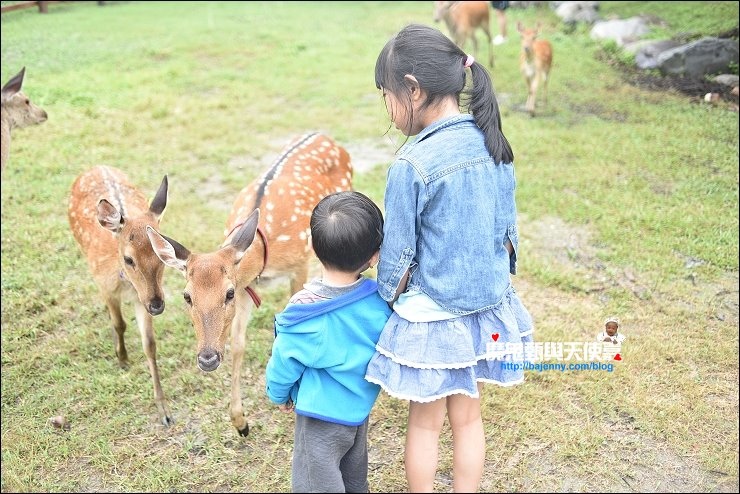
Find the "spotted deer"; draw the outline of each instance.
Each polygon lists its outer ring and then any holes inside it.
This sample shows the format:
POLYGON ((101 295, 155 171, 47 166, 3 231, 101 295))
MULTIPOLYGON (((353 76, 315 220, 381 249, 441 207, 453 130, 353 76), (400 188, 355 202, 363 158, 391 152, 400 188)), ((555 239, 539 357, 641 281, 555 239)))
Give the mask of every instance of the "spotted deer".
POLYGON ((197 346, 197 365, 203 372, 215 371, 222 362, 227 338, 230 333, 232 362, 230 412, 231 422, 241 436, 248 436, 249 428, 241 401, 240 376, 248 324, 253 306, 259 306, 260 300, 255 291, 260 277, 290 276, 290 293, 296 293, 306 283, 312 251, 310 237, 310 219, 314 206, 329 193, 351 189, 353 171, 348 152, 327 136, 317 132, 304 135, 290 143, 266 172, 240 191, 233 204, 224 231, 225 239, 218 250, 207 253, 193 253, 178 242, 159 233, 153 228, 146 229, 154 250, 166 265, 180 270, 187 279, 183 295, 196 334, 197 346))
POLYGON ((533 117, 535 113, 535 107, 536 97, 539 85, 543 84, 544 102, 547 103, 547 85, 552 62, 552 47, 549 41, 542 39, 537 39, 541 25, 538 22, 535 28, 525 28, 521 22, 517 22, 517 28, 521 36, 520 70, 524 76, 528 92, 525 108, 533 117))
POLYGON ((468 39, 472 42, 475 56, 478 57, 478 42, 476 36, 476 31, 481 28, 488 40, 488 62, 490 67, 494 66, 492 47, 492 40, 489 25, 489 2, 485 1, 434 1, 434 22, 444 21, 454 42, 463 50, 468 39))
POLYGON ((163 288, 164 265, 153 251, 146 232, 147 228, 157 229, 166 206, 168 195, 168 182, 166 174, 149 206, 144 194, 132 185, 122 171, 108 166, 98 166, 85 171, 76 178, 71 189, 68 206, 68 219, 71 230, 88 263, 89 269, 107 307, 113 327, 113 342, 119 365, 123 368, 128 367, 128 356, 124 341, 126 326, 121 309, 123 300, 133 300, 137 323, 153 383, 155 401, 161 423, 167 427, 173 423, 161 385, 156 358, 156 346, 153 328, 153 316, 161 314, 165 308, 163 288))
POLYGON ((25 66, 20 72, 11 78, 2 88, 1 94, 0 115, 0 170, 4 170, 9 157, 9 153, 11 138, 11 129, 16 128, 22 128, 42 123, 47 120, 48 116, 45 110, 35 105, 21 90, 25 73, 25 66))

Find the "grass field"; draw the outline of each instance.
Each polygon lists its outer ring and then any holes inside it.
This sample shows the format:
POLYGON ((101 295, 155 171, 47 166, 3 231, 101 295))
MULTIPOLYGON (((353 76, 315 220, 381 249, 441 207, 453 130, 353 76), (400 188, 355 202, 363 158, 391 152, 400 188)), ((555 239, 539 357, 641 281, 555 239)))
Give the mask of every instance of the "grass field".
MULTIPOLYGON (((162 384, 176 423, 167 429, 158 424, 150 378, 131 306, 125 307, 130 369, 118 369, 108 316, 69 229, 66 210, 69 188, 77 175, 97 163, 119 167, 151 198, 166 173, 171 191, 161 230, 199 252, 218 247, 230 206, 239 190, 271 164, 287 141, 309 130, 324 131, 349 150, 356 168, 354 187, 382 204, 386 169, 404 138, 392 130, 373 77, 375 58, 387 39, 408 22, 432 23, 432 2, 110 2, 64 2, 50 5, 48 15, 31 8, 2 14, 1 83, 26 66, 25 92, 50 115, 47 123, 13 131, 9 163, 2 176, 2 491, 289 492, 293 420, 270 404, 264 394, 264 372, 272 341, 272 316, 287 302, 288 286, 278 283, 261 289, 263 301, 250 323, 241 389, 252 431, 246 439, 238 435, 228 419, 229 365, 206 375, 195 366, 195 339, 182 297, 183 277, 170 269, 165 274, 167 310, 154 320, 162 384), (47 420, 60 414, 68 418, 70 431, 55 429, 47 420)), ((493 78, 506 133, 516 157, 521 240, 516 289, 534 317, 537 342, 593 341, 608 315, 618 315, 627 338, 613 371, 528 371, 524 385, 508 388, 486 387, 483 400, 488 449, 481 491, 738 491, 738 115, 723 105, 711 106, 674 92, 650 92, 629 85, 584 27, 567 33, 550 9, 508 9, 509 42, 494 48, 493 78), (519 44, 515 24, 543 22, 543 35, 554 44, 554 60, 547 104, 534 119, 521 110, 527 95, 518 67, 519 44)), ((664 20, 660 34, 712 35, 737 26, 738 2, 600 2, 602 16, 654 15, 664 20)), ((381 395, 372 413, 370 432, 370 488, 377 492, 404 492, 403 449, 407 403, 381 395)), ((451 437, 443 432, 436 492, 451 491, 451 437)))

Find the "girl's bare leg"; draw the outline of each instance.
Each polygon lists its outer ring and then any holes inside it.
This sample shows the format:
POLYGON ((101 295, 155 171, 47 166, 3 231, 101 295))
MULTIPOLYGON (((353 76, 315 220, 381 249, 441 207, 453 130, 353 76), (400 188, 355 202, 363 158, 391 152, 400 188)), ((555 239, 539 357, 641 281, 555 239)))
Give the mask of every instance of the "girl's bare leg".
POLYGON ((433 486, 436 473, 438 458, 438 440, 444 421, 446 409, 446 399, 440 399, 433 402, 427 403, 409 402, 409 412, 405 451, 405 469, 409 492, 433 492, 433 486))
MULTIPOLYGON (((480 407, 480 398, 473 398, 459 394, 447 397, 447 413, 451 425, 453 438, 453 492, 477 493, 483 472, 485 457, 485 438, 480 407)), ((482 386, 479 382, 478 387, 480 393, 482 386)))

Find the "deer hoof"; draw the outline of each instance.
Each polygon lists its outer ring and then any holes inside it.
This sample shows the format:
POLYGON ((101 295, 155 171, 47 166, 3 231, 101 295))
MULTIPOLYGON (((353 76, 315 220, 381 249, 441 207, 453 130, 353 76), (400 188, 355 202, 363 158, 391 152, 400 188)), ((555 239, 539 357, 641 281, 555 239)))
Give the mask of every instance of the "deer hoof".
POLYGON ((244 428, 238 430, 240 436, 245 437, 247 437, 249 433, 249 428, 248 424, 245 424, 244 428))
POLYGON ((174 425, 175 422, 173 418, 167 415, 166 415, 162 417, 161 421, 163 425, 165 428, 169 428, 170 426, 174 425))

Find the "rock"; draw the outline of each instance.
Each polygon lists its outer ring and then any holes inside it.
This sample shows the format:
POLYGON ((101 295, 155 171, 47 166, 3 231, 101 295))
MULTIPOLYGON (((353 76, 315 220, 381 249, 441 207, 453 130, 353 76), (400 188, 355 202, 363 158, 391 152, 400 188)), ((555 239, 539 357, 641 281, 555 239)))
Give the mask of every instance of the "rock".
POLYGON ((620 19, 596 22, 592 28, 590 35, 593 40, 614 40, 621 48, 626 42, 634 41, 649 33, 650 29, 646 21, 642 18, 637 16, 626 19, 620 19))
POLYGON ((676 48, 681 45, 677 41, 669 40, 663 40, 659 41, 649 41, 638 49, 635 53, 635 62, 638 68, 643 69, 652 69, 658 67, 658 56, 662 53, 670 49, 676 48))
POLYGON ((695 78, 702 78, 706 75, 727 71, 731 63, 738 64, 738 41, 732 40, 707 37, 691 43, 662 52, 657 56, 658 67, 663 75, 674 75, 695 78))

